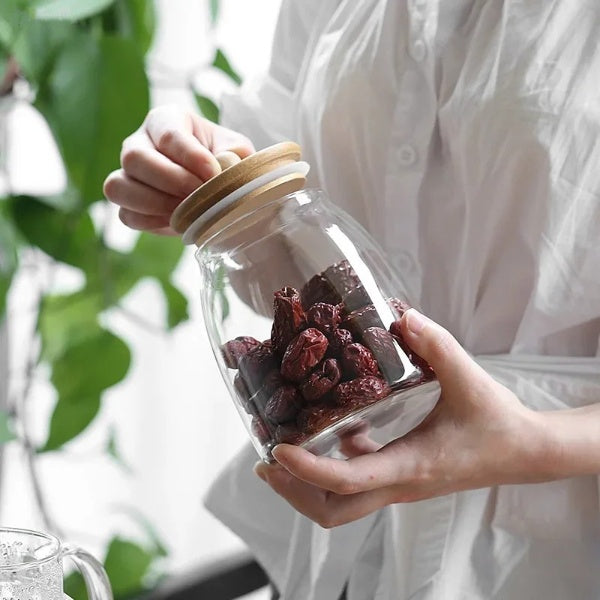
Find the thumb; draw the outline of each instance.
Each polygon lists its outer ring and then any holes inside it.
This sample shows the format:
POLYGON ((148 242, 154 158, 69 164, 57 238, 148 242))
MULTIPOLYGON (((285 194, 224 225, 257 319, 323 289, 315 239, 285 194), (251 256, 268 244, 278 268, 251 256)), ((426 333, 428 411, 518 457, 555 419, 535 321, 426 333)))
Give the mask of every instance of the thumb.
POLYGON ((213 125, 209 147, 213 154, 216 155, 225 152, 233 152, 242 159, 254 153, 255 149, 251 141, 245 136, 240 133, 219 125, 213 125))
POLYGON ((411 349, 428 362, 435 372, 442 387, 447 390, 451 388, 457 389, 464 386, 471 387, 476 379, 485 373, 447 330, 414 309, 409 309, 404 314, 401 321, 401 331, 404 339, 411 349))

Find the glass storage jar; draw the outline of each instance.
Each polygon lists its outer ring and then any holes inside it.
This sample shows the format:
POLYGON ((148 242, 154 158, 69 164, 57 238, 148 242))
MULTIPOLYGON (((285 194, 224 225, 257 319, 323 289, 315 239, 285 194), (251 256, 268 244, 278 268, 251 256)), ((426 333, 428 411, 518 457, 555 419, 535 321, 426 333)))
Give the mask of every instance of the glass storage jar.
POLYGON ((323 190, 303 189, 309 166, 300 160, 300 147, 288 141, 258 152, 242 160, 231 154, 219 158, 224 170, 189 196, 175 211, 170 223, 186 243, 196 243, 201 275, 201 302, 203 315, 216 362, 259 455, 266 461, 272 461, 271 450, 279 441, 300 445, 319 455, 336 455, 346 435, 365 434, 382 445, 409 432, 425 418, 439 398, 439 385, 431 368, 403 342, 398 320, 410 304, 404 293, 402 274, 392 272, 379 246, 355 220, 330 202, 323 190))

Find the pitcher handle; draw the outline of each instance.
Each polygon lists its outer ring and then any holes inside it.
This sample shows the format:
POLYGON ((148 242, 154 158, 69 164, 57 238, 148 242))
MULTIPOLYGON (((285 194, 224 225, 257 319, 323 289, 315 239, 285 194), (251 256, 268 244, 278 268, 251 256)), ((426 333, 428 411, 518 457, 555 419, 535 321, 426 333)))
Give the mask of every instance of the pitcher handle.
POLYGON ((101 563, 89 553, 79 547, 69 544, 64 544, 62 554, 63 558, 67 557, 71 559, 83 576, 87 589, 89 600, 113 600, 112 590, 106 573, 101 563))

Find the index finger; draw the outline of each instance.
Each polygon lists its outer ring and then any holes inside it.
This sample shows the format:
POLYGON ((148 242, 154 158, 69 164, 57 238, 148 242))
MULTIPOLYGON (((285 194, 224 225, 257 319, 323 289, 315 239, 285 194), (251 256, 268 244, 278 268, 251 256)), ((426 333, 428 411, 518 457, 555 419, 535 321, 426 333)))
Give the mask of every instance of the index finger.
POLYGON ((204 181, 210 179, 219 173, 221 169, 216 159, 208 148, 204 146, 194 134, 194 125, 191 116, 176 110, 163 110, 149 113, 146 122, 146 130, 150 139, 158 151, 174 162, 181 166, 204 181))
POLYGON ((296 477, 317 487, 343 495, 353 494, 399 484, 410 481, 416 469, 416 458, 413 452, 398 439, 394 444, 395 448, 387 446, 378 451, 344 460, 315 455, 300 447, 287 444, 280 444, 273 449, 272 453, 279 464, 296 477))
POLYGON ((281 496, 298 511, 325 528, 329 528, 344 524, 361 518, 395 501, 396 496, 394 488, 382 488, 367 492, 350 495, 341 495, 318 488, 295 477, 284 469, 265 465, 261 463, 256 470, 257 474, 270 485, 273 490, 281 496))

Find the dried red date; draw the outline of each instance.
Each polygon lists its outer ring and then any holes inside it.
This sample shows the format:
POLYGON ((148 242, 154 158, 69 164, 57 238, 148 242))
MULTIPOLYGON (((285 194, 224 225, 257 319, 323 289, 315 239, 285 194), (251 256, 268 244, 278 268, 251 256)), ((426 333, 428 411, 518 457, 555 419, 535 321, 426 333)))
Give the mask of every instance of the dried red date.
POLYGON ((256 416, 252 418, 251 426, 251 430, 254 436, 258 439, 261 444, 265 444, 271 440, 271 433, 268 426, 266 424, 260 417, 256 416))
POLYGON ((359 343, 353 343, 347 345, 344 349, 342 355, 342 365, 345 377, 351 379, 380 374, 378 364, 372 352, 366 347, 359 343))
POLYGON ((342 300, 346 298, 349 294, 355 290, 362 288, 362 285, 358 276, 353 268, 347 260, 343 260, 325 269, 322 274, 325 279, 329 281, 342 300))
POLYGON ((301 444, 306 438, 306 434, 298 430, 298 428, 293 423, 287 423, 280 425, 276 428, 274 436, 276 443, 287 443, 295 445, 301 444))
POLYGON ((282 356, 291 340, 296 336, 299 331, 305 327, 306 321, 306 317, 301 303, 300 296, 297 290, 291 287, 286 287, 274 293, 274 317, 271 334, 273 348, 277 355, 282 356))
POLYGON ((301 403, 301 398, 298 389, 293 385, 284 385, 275 391, 266 404, 264 411, 267 418, 274 423, 280 424, 290 421, 295 418, 299 410, 301 403))
POLYGON ((403 338, 401 330, 401 321, 397 320, 392 323, 390 327, 390 332, 396 341, 405 353, 409 359, 415 366, 419 367, 422 373, 424 381, 435 379, 436 376, 434 371, 428 363, 411 349, 403 338))
POLYGON ((304 408, 299 414, 297 419, 298 429, 308 435, 312 435, 322 430, 336 422, 341 418, 340 409, 326 405, 304 408))
POLYGON ((341 370, 337 360, 331 358, 323 361, 300 387, 302 395, 307 402, 314 402, 320 399, 324 396, 338 384, 341 378, 341 370))
POLYGON ((390 326, 389 332, 395 337, 399 339, 399 344, 401 339, 401 344, 403 347, 406 345, 403 339, 402 333, 401 330, 401 320, 395 320, 390 326))
MULTIPOLYGON (((329 267, 309 280, 299 292, 291 287, 285 287, 274 293, 274 316, 270 338, 262 343, 251 337, 239 337, 221 346, 227 367, 240 369, 233 382, 243 408, 253 417, 251 426, 253 434, 262 444, 283 442, 298 444, 335 423, 352 412, 370 405, 392 393, 388 383, 398 382, 405 375, 402 350, 423 373, 422 380, 435 377, 430 367, 408 347, 402 338, 399 320, 391 324, 390 331, 385 330, 391 316, 388 311, 380 316, 350 263, 344 260, 329 267)), ((398 319, 410 307, 405 301, 389 297, 387 304, 398 319)))
POLYGON ((339 306, 320 302, 311 306, 306 313, 307 321, 308 326, 315 328, 327 335, 332 333, 339 325, 341 321, 339 306))
POLYGON ((278 369, 276 368, 267 373, 264 378, 261 390, 269 399, 276 390, 285 384, 285 383, 278 369))
POLYGON ((266 344, 259 344, 242 357, 239 362, 239 371, 250 393, 254 394, 259 391, 263 384, 263 380, 268 373, 278 366, 274 357, 272 349, 266 344))
POLYGON ((314 328, 310 328, 303 331, 291 341, 283 357, 281 365, 281 373, 285 379, 295 382, 300 382, 304 380, 325 355, 328 345, 328 340, 321 332, 314 328))
POLYGON ((408 303, 400 299, 396 298, 389 298, 388 303, 394 310, 400 318, 410 307, 408 303))
POLYGON ((301 293, 302 305, 307 309, 316 303, 321 302, 336 305, 343 301, 350 311, 368 304, 370 300, 356 273, 346 259, 329 267, 321 273, 313 277, 303 286, 301 293))
POLYGON ((353 342, 353 338, 351 332, 346 329, 336 329, 328 336, 329 344, 327 355, 336 358, 341 358, 342 353, 345 346, 353 342))
POLYGON ((354 409, 369 405, 386 396, 390 393, 390 389, 386 382, 378 377, 371 376, 359 378, 340 384, 334 389, 332 398, 336 405, 341 406, 350 405, 354 409))
POLYGON ((404 376, 404 369, 401 358, 399 354, 399 349, 391 333, 384 329, 379 327, 369 327, 363 333, 362 340, 364 345, 370 349, 378 363, 379 368, 389 384, 398 381, 404 376))
POLYGON ((331 283, 324 278, 321 274, 312 277, 302 288, 300 293, 303 307, 307 310, 316 303, 322 302, 335 305, 341 301, 341 297, 336 292, 331 283))
POLYGON ((383 327, 382 321, 374 305, 369 305, 360 309, 355 310, 348 314, 339 326, 350 331, 356 340, 361 340, 363 332, 370 327, 383 327))
POLYGON ((238 372, 234 379, 233 384, 236 391, 241 404, 245 411, 251 415, 255 415, 257 411, 255 406, 251 399, 251 395, 248 390, 246 384, 238 372))
POLYGON ((253 337, 245 336, 240 336, 224 344, 221 348, 223 357, 228 368, 232 368, 237 369, 241 357, 248 353, 247 352, 261 343, 253 337))
POLYGON ((361 284, 348 292, 343 298, 343 303, 347 310, 351 311, 359 309, 368 305, 372 302, 371 298, 364 288, 361 284))
POLYGON ((264 376, 260 389, 252 396, 251 401, 260 412, 264 412, 266 405, 276 390, 285 384, 285 383, 278 369, 273 369, 264 376))

